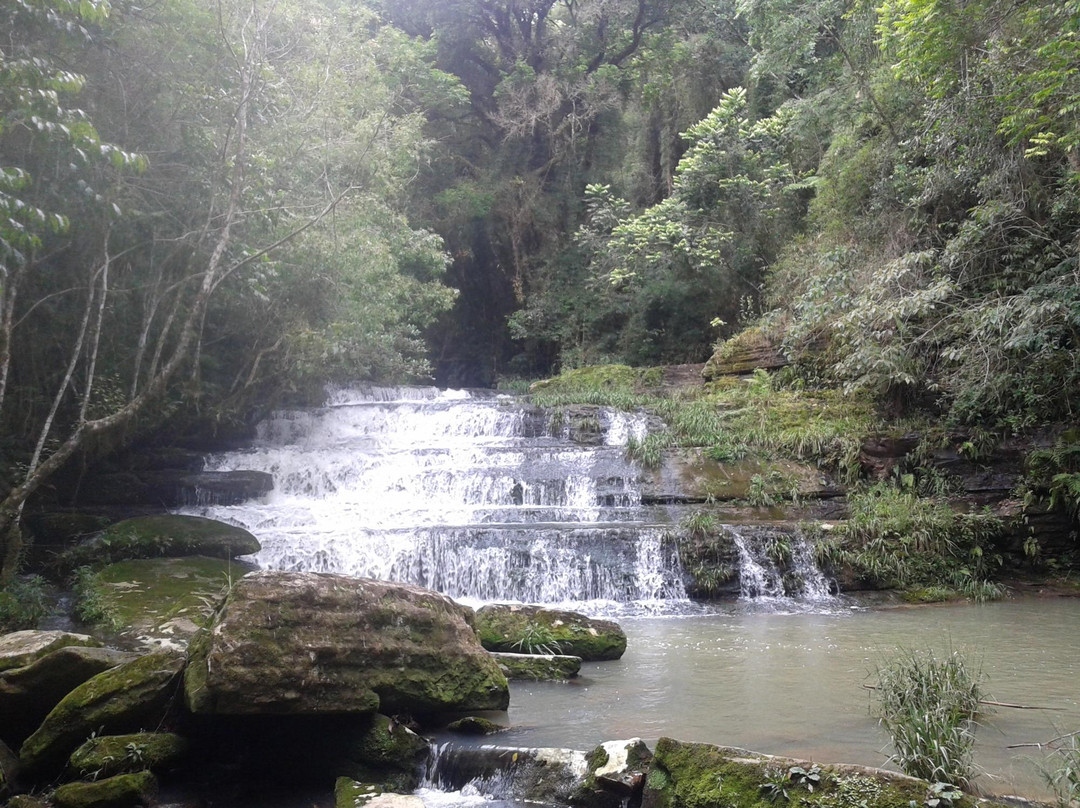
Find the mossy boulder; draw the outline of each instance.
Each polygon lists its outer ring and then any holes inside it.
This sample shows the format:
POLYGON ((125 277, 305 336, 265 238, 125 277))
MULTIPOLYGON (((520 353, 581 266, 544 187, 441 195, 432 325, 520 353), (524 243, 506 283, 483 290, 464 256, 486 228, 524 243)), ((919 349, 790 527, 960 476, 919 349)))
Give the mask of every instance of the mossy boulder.
POLYGON ((93 579, 103 607, 115 620, 120 638, 127 644, 145 649, 164 648, 185 649, 200 629, 207 625, 224 600, 232 581, 255 568, 239 561, 201 556, 188 556, 178 558, 140 559, 117 562, 95 573, 93 579))
POLYGON ((121 733, 137 731, 144 727, 158 725, 166 713, 177 690, 177 679, 184 667, 184 655, 174 652, 161 652, 142 657, 97 675, 73 690, 49 713, 40 726, 23 744, 20 750, 20 760, 26 773, 32 776, 46 776, 60 770, 73 750, 81 744, 94 732, 121 733))
POLYGON ((170 514, 134 517, 111 525, 98 535, 63 554, 60 559, 60 566, 68 568, 130 559, 193 556, 205 556, 227 559, 257 553, 261 548, 257 539, 245 529, 219 521, 202 517, 170 514))
POLYGON ((29 665, 39 658, 66 646, 75 646, 100 647, 102 643, 91 636, 60 631, 23 630, 0 636, 0 672, 29 665))
POLYGON ((0 673, 0 739, 17 747, 35 730, 50 711, 71 691, 94 676, 136 658, 136 655, 113 649, 73 645, 66 646, 39 658, 29 665, 0 673))
POLYGON ((492 655, 502 668, 508 679, 517 680, 550 681, 562 681, 578 676, 583 659, 576 656, 549 654, 527 654, 500 652, 493 652, 492 655))
POLYGON ((477 610, 475 621, 476 631, 483 646, 490 651, 507 652, 524 652, 535 651, 580 657, 584 661, 610 660, 619 659, 626 650, 626 635, 618 624, 607 620, 594 619, 575 612, 548 609, 540 606, 508 604, 492 604, 477 610))
MULTIPOLYGON (((910 804, 921 805, 930 797, 929 783, 894 772, 850 765, 819 766, 810 762, 758 754, 739 749, 678 741, 662 737, 657 744, 643 793, 642 808, 771 808, 786 793, 785 801, 808 808, 841 808, 852 804, 869 808, 909 808, 910 804)), ((973 808, 975 801, 967 796, 952 804, 952 808, 973 808)))
POLYGON ((53 802, 57 808, 132 808, 136 806, 148 806, 152 804, 158 785, 155 777, 149 770, 135 773, 124 774, 91 782, 78 782, 65 784, 57 788, 53 795, 53 802))
POLYGON ((122 735, 92 737, 75 750, 69 758, 68 771, 77 778, 99 778, 146 770, 162 773, 177 768, 187 755, 189 743, 184 737, 171 733, 144 732, 122 735))
POLYGON ((470 625, 471 611, 438 593, 416 587, 337 575, 267 571, 252 573, 236 583, 209 632, 192 643, 191 662, 184 679, 188 707, 196 714, 302 714, 404 712, 416 715, 472 710, 505 709, 510 698, 507 683, 496 662, 482 649, 470 625))
POLYGON ((384 790, 399 791, 411 791, 418 785, 421 777, 423 764, 429 753, 429 745, 427 741, 402 724, 381 714, 374 714, 362 731, 346 744, 343 763, 339 765, 339 773, 369 783, 379 784, 384 790))
POLYGON ((473 716, 466 717, 456 720, 447 725, 448 731, 463 735, 482 736, 493 734, 506 730, 508 728, 483 717, 473 716))

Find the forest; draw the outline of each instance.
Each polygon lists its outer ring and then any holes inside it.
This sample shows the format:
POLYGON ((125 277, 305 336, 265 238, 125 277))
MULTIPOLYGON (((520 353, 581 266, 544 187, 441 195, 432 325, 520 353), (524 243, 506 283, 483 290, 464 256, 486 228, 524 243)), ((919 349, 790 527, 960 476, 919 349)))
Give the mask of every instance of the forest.
MULTIPOLYGON (((977 442, 1075 420, 1080 384, 1080 6, 1077 0, 365 0, 112 0, 1 0, 0 81, 0 570, 9 579, 19 566, 18 520, 26 503, 60 469, 177 422, 226 423, 281 404, 315 400, 327 382, 433 380, 451 386, 496 386, 598 363, 643 366, 705 362, 717 343, 766 345, 790 359, 781 383, 869 397, 884 414, 921 413, 977 442)), ((1062 502, 1080 503, 1080 450, 1074 436, 1060 444, 1049 470, 1062 502)))

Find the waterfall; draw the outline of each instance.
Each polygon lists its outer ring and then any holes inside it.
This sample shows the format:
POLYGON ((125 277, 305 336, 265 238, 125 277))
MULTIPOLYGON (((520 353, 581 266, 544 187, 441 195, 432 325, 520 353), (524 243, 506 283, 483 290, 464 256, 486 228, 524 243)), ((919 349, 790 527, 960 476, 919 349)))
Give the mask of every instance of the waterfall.
POLYGON ((834 588, 814 561, 812 549, 801 528, 770 526, 726 525, 726 530, 731 537, 738 554, 739 564, 740 595, 741 599, 760 599, 793 598, 813 602, 830 599, 834 588))
POLYGON ((646 434, 646 416, 599 408, 594 417, 602 436, 586 445, 575 441, 563 421, 507 395, 426 388, 364 387, 332 389, 323 408, 276 413, 260 424, 252 447, 211 457, 206 470, 258 470, 272 474, 276 488, 262 500, 232 506, 200 505, 185 510, 245 527, 258 537, 263 547, 254 560, 263 568, 343 573, 422 585, 463 600, 507 600, 568 605, 594 612, 638 604, 649 608, 686 602, 676 550, 648 508, 641 505, 639 470, 624 458, 626 440, 646 434))

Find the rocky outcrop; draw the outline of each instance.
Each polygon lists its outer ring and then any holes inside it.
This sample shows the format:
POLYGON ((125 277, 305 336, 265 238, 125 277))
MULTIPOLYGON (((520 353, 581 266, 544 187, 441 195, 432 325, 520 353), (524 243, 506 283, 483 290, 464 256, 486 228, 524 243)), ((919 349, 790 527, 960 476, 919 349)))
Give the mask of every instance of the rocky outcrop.
POLYGON ((469 624, 471 612, 443 595, 421 588, 343 576, 308 573, 256 572, 237 582, 209 632, 193 644, 192 659, 185 676, 185 695, 190 709, 197 714, 298 714, 408 712, 417 714, 506 708, 509 698, 506 680, 493 659, 480 646, 469 624))
POLYGON ((793 493, 800 499, 825 499, 842 496, 845 490, 820 468, 790 460, 765 460, 750 458, 734 462, 722 463, 707 457, 701 449, 665 449, 660 467, 644 471, 641 487, 642 504, 698 504, 707 502, 752 500, 755 495, 771 497, 777 500, 790 499, 793 493))
POLYGON ((58 631, 23 630, 0 636, 0 671, 23 667, 52 652, 64 647, 73 646, 100 647, 101 642, 87 635, 58 631))
POLYGON ((112 649, 71 645, 44 655, 29 665, 0 673, 0 738, 15 747, 22 743, 39 725, 49 712, 71 691, 94 676, 119 665, 133 660, 135 655, 112 649))
POLYGON ((481 608, 476 614, 476 631, 483 646, 490 651, 505 652, 537 652, 576 656, 585 661, 610 660, 619 659, 626 650, 626 637, 620 626, 612 621, 594 619, 575 612, 548 609, 540 606, 508 604, 493 604, 481 608))
POLYGON ((78 782, 66 784, 57 788, 53 795, 53 802, 57 808, 131 808, 151 805, 158 788, 156 777, 149 770, 87 782, 78 782))
POLYGON ((578 676, 583 659, 575 656, 548 654, 526 654, 499 652, 492 652, 493 656, 509 679, 514 680, 557 681, 569 679, 578 676))
POLYGON ((203 556, 226 559, 257 553, 261 549, 258 540, 247 530, 215 520, 201 517, 166 514, 127 519, 112 525, 100 534, 64 553, 60 560, 61 567, 72 568, 83 565, 143 558, 203 556))
POLYGON ((68 770, 74 777, 96 779, 145 770, 150 770, 159 773, 175 769, 184 759, 188 751, 188 740, 172 733, 143 732, 124 735, 92 737, 74 751, 68 760, 68 770))
POLYGON ((775 370, 789 364, 790 360, 773 340, 759 328, 753 328, 743 331, 718 345, 715 351, 703 368, 702 375, 706 380, 711 380, 727 375, 739 375, 752 373, 755 369, 775 370))
POLYGON ((95 573, 94 580, 103 605, 117 625, 119 638, 128 645, 148 651, 163 648, 184 650, 203 626, 207 625, 224 600, 231 581, 254 569, 253 565, 234 560, 191 556, 190 557, 132 560, 113 564, 95 573))
POLYGON ((80 503, 87 506, 120 506, 148 505, 164 508, 209 504, 232 505, 260 497, 273 490, 273 477, 268 473, 248 470, 203 472, 192 472, 177 469, 140 472, 117 472, 98 475, 84 484, 80 492, 80 503))
POLYGON ((34 777, 45 776, 61 769, 73 750, 80 745, 93 733, 120 733, 136 731, 147 726, 157 726, 165 715, 177 688, 177 679, 185 662, 183 654, 163 652, 142 657, 97 675, 73 690, 49 713, 40 726, 21 746, 20 759, 24 772, 34 777))

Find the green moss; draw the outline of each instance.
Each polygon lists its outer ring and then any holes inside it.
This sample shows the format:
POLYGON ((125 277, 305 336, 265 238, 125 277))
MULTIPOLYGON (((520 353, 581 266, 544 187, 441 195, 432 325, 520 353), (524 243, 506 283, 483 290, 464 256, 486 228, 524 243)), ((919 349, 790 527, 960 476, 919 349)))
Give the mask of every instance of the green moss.
POLYGON ((335 808, 360 808, 373 798, 383 793, 383 788, 377 784, 364 782, 359 782, 348 777, 338 777, 335 784, 335 808))
POLYGON ((187 753, 188 743, 186 739, 175 734, 148 732, 114 736, 99 736, 91 738, 72 753, 69 762, 69 768, 76 776, 97 778, 149 769, 157 772, 166 771, 177 766, 187 753))
POLYGON ((963 597, 954 590, 946 587, 936 586, 929 586, 909 589, 902 592, 901 596, 905 602, 916 604, 937 603, 954 600, 963 597))
POLYGON ((468 716, 452 722, 447 725, 447 731, 468 735, 488 735, 502 731, 507 728, 485 718, 474 716, 468 716))
POLYGON ((576 656, 586 661, 619 659, 626 650, 626 635, 618 625, 610 621, 591 619, 576 613, 529 606, 498 606, 484 606, 476 613, 475 626, 482 645, 490 651, 517 653, 523 652, 523 639, 542 634, 546 646, 559 654, 576 656))
POLYGON ((71 783, 58 787, 53 795, 53 800, 57 808, 125 808, 150 804, 157 790, 157 781, 153 774, 147 771, 122 775, 92 782, 71 783))

